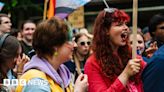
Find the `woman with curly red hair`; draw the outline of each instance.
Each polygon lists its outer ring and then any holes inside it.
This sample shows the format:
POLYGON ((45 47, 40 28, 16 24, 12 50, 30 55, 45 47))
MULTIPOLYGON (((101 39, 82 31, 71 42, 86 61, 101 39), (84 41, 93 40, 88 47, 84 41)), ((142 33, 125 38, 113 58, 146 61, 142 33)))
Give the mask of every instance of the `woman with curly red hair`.
POLYGON ((140 76, 140 74, 143 69, 145 65, 144 61, 140 58, 136 59, 131 59, 132 57, 131 53, 131 49, 128 43, 128 35, 129 29, 127 25, 125 24, 129 21, 129 17, 124 11, 113 8, 108 8, 100 12, 95 21, 94 28, 93 49, 94 53, 89 57, 85 65, 84 72, 88 75, 89 85, 89 92, 143 92, 142 82, 140 76))

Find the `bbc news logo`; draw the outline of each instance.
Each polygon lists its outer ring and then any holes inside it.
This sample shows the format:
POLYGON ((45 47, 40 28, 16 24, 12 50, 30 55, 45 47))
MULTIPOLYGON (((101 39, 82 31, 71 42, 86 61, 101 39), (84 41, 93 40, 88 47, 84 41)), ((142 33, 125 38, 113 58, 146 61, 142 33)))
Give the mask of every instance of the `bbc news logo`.
POLYGON ((20 85, 21 86, 32 85, 36 85, 43 86, 41 85, 45 86, 43 85, 48 85, 48 81, 44 80, 31 80, 27 82, 26 83, 26 79, 3 79, 3 85, 8 86, 16 86, 20 85))

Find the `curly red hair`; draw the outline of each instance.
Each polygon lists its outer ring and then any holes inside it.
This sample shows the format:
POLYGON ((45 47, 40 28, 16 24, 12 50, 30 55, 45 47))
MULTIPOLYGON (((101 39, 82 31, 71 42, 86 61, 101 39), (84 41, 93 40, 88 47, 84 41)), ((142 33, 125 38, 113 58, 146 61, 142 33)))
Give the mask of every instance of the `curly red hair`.
POLYGON ((116 55, 113 50, 113 48, 112 50, 113 45, 110 41, 109 35, 107 35, 107 31, 108 32, 110 28, 112 23, 115 22, 128 22, 130 18, 129 17, 124 11, 116 9, 113 13, 109 13, 104 11, 104 10, 100 12, 95 21, 94 28, 93 48, 93 50, 98 61, 102 68, 103 73, 112 79, 115 79, 123 70, 127 64, 128 61, 131 57, 131 51, 129 46, 128 43, 124 46, 119 47, 118 49, 118 53, 116 55), (115 77, 115 78, 113 77, 114 75, 115 77))

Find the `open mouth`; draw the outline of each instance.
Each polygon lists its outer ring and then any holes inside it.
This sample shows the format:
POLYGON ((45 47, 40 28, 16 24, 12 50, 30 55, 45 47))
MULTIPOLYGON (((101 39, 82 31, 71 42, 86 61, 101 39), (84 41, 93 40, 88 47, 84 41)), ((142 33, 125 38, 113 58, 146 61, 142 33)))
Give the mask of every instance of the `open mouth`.
POLYGON ((124 31, 121 33, 121 38, 124 40, 126 40, 128 36, 128 32, 124 31))

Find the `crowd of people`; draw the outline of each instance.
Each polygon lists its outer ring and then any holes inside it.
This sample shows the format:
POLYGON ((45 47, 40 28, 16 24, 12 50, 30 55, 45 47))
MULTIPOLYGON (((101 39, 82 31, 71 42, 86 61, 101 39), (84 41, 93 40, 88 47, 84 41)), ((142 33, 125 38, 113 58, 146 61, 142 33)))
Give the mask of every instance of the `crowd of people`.
POLYGON ((75 32, 68 27, 68 23, 61 19, 55 16, 51 19, 43 20, 38 23, 36 23, 31 20, 25 20, 18 29, 13 29, 12 24, 10 18, 7 14, 0 14, 0 91, 5 92, 76 92, 163 92, 164 88, 164 81, 163 77, 164 65, 164 49, 164 14, 160 13, 155 15, 150 19, 150 23, 143 29, 138 27, 137 34, 137 52, 136 50, 137 55, 136 58, 132 59, 132 48, 133 36, 132 29, 126 25, 130 20, 129 15, 125 12, 116 8, 105 8, 104 10, 100 11, 98 15, 95 20, 93 28, 93 35, 89 33, 86 28, 82 28, 75 32), (4 85, 6 79, 9 79, 11 81, 14 79, 18 79, 17 85, 4 85), (19 83, 20 80, 24 80, 25 86, 19 83))

